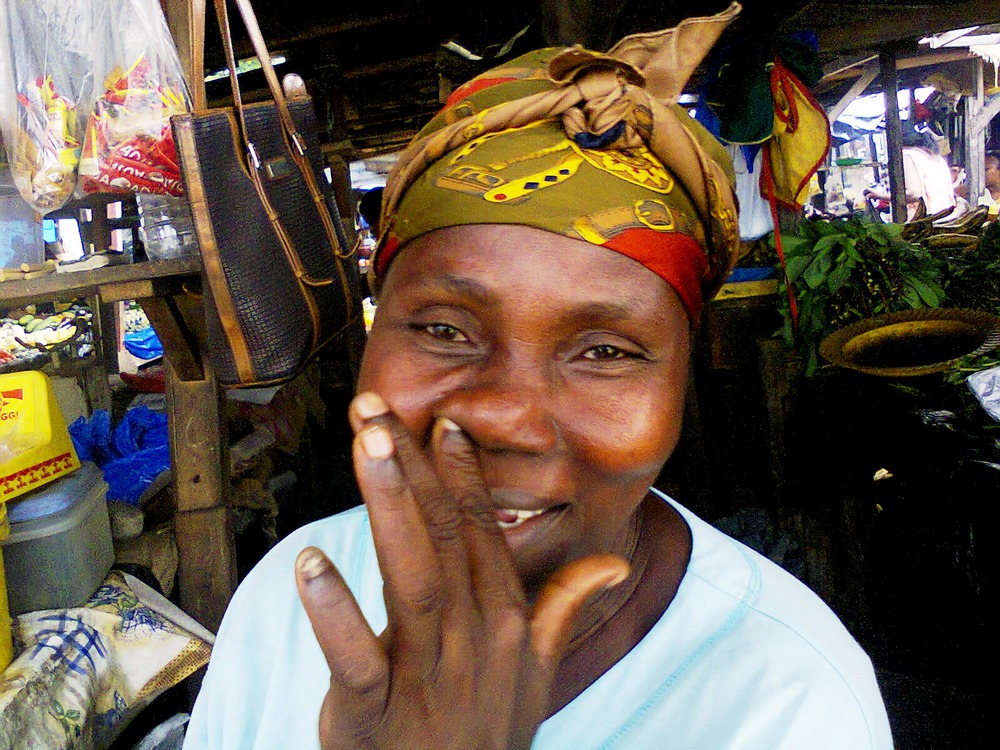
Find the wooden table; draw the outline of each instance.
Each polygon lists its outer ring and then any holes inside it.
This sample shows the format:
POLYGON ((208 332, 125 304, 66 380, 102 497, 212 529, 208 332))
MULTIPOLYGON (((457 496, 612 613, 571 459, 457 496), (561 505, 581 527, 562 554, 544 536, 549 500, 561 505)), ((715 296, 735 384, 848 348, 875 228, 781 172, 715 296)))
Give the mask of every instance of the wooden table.
POLYGON ((178 583, 181 608, 210 630, 216 630, 237 582, 235 551, 228 504, 228 444, 223 410, 224 398, 206 358, 203 299, 199 296, 201 263, 198 257, 109 266, 85 271, 0 282, 0 307, 7 308, 32 303, 88 297, 102 303, 135 299, 140 303, 164 347, 168 414, 173 480, 177 509, 174 523, 178 548, 178 583))

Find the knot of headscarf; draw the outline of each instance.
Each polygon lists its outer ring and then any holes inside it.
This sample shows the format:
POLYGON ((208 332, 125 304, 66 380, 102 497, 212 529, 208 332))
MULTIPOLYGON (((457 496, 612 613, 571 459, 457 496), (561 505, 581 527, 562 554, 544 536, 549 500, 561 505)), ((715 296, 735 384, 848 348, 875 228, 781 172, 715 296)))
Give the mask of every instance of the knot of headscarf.
MULTIPOLYGON (((524 132, 542 123, 559 123, 572 148, 597 168, 628 180, 621 163, 601 164, 599 158, 627 161, 637 153, 646 155, 654 175, 650 184, 655 198, 646 209, 640 207, 642 195, 632 202, 639 220, 654 231, 686 230, 700 248, 700 298, 715 293, 735 261, 739 245, 732 177, 721 165, 729 162, 720 144, 675 103, 690 75, 741 8, 735 1, 727 10, 714 16, 687 19, 673 29, 628 37, 604 54, 576 47, 563 50, 540 51, 483 74, 458 89, 441 112, 407 147, 390 173, 383 196, 381 222, 382 237, 371 268, 383 275, 394 252, 416 234, 400 224, 400 202, 418 179, 443 159, 446 165, 467 163, 471 153, 482 154, 489 139, 524 132), (666 206, 660 198, 672 190, 673 179, 682 186, 687 204, 666 206), (502 95, 511 98, 483 105, 481 92, 503 88, 495 83, 509 84, 502 95)), ((665 277, 665 273, 631 252, 606 241, 608 233, 589 233, 578 228, 568 233, 631 255, 665 277)), ((447 223, 508 223, 504 218, 472 218, 478 209, 465 207, 469 220, 451 217, 447 223)), ((561 171, 543 177, 556 184, 578 168, 563 158, 561 171)), ((441 166, 433 178, 438 185, 457 182, 453 174, 443 175, 441 166)), ((484 168, 479 180, 506 182, 484 168)), ((522 158, 559 150, 564 145, 556 143, 522 158)), ((509 223, 533 223, 548 228, 543 220, 510 219, 509 223)), ((508 195, 493 197, 486 191, 486 200, 513 202, 508 195)), ((693 317, 700 301, 685 301, 693 317)), ((547 185, 528 182, 522 192, 547 185)), ((468 192, 473 188, 462 184, 456 190, 468 192)))

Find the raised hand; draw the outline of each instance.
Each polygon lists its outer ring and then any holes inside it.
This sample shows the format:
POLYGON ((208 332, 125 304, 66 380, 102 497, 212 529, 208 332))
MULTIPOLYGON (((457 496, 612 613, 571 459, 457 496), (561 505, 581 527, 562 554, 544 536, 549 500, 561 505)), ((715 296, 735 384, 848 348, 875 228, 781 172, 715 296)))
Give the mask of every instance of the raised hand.
POLYGON ((528 603, 497 521, 496 512, 480 471, 476 447, 455 422, 441 418, 434 426, 429 451, 419 446, 378 395, 360 394, 351 405, 351 420, 356 433, 353 450, 355 472, 368 509, 384 585, 389 625, 381 635, 373 633, 339 573, 318 548, 303 549, 296 563, 297 588, 332 674, 320 718, 320 746, 325 750, 363 750, 379 748, 490 750, 527 747, 548 710, 548 696, 577 614, 590 596, 627 578, 628 564, 618 556, 596 555, 574 561, 555 573, 532 604, 528 603))

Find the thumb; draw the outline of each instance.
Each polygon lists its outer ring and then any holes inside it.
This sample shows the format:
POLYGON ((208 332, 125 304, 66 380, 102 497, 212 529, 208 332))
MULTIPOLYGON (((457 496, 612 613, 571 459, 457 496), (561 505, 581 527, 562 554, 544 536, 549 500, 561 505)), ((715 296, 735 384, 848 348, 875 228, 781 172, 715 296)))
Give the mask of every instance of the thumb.
POLYGON ((524 675, 519 688, 519 712, 513 726, 508 748, 529 748, 538 726, 546 715, 552 692, 551 688, 560 662, 571 638, 577 617, 587 600, 601 591, 619 584, 627 578, 630 572, 629 564, 622 558, 614 555, 602 554, 576 560, 559 569, 543 587, 533 607, 530 625, 530 652, 534 668, 524 675))
POLYGON ((548 672, 554 672, 571 637, 575 620, 586 601, 599 592, 617 585, 624 581, 630 573, 630 567, 624 559, 616 555, 600 554, 578 559, 562 567, 550 578, 541 591, 533 608, 530 626, 532 651, 539 667, 548 672))

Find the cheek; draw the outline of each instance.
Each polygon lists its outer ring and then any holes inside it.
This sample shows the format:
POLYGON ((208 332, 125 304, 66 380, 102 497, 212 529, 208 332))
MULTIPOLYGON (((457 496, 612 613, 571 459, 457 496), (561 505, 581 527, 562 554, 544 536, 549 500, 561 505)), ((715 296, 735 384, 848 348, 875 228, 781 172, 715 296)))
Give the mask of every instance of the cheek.
POLYGON ((642 408, 630 410, 626 416, 619 414, 617 419, 607 418, 601 420, 602 430, 591 443, 590 449, 608 474, 621 476, 625 480, 656 475, 673 451, 679 439, 683 409, 683 404, 658 403, 661 408, 656 409, 649 404, 643 404, 642 408))
POLYGON ((407 356, 405 347, 395 345, 389 337, 380 336, 373 332, 367 343, 359 374, 357 388, 358 392, 371 391, 383 397, 392 410, 415 436, 421 436, 429 432, 433 416, 434 406, 439 399, 444 380, 424 372, 419 363, 411 356, 407 356))
POLYGON ((589 456, 589 465, 607 478, 627 482, 638 480, 651 481, 658 473, 675 448, 680 436, 685 398, 685 376, 678 372, 678 378, 654 383, 638 389, 624 389, 617 394, 591 400, 592 407, 576 424, 577 443, 583 453, 589 456))

